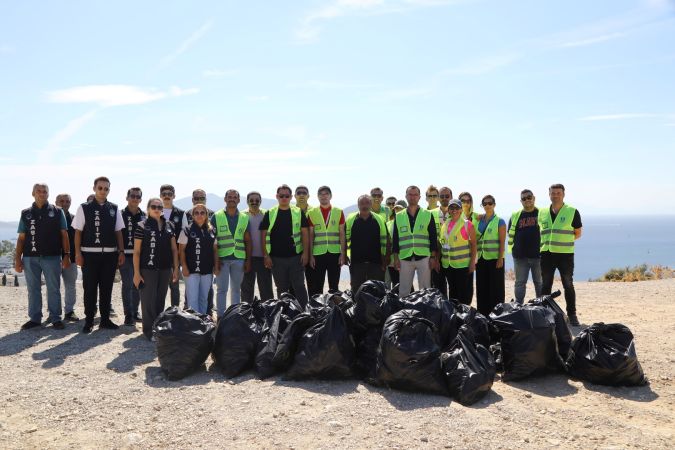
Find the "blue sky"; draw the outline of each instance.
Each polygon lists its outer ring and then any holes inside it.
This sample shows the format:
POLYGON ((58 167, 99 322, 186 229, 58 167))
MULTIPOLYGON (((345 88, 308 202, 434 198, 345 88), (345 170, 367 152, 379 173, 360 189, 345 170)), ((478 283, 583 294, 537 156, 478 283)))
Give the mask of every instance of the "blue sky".
POLYGON ((0 220, 17 220, 20 210, 30 204, 33 182, 47 181, 53 200, 58 192, 70 192, 76 204, 89 195, 94 177, 104 174, 112 178, 111 200, 123 203, 127 187, 141 185, 147 198, 166 182, 175 184, 178 197, 189 196, 195 186, 220 195, 227 189, 256 190, 271 198, 280 183, 309 185, 314 204, 318 185, 331 185, 336 205, 347 206, 375 185, 400 198, 408 184, 450 186, 456 194, 468 189, 476 198, 491 192, 497 199, 497 213, 506 216, 518 206, 520 189, 533 188, 541 204, 547 203, 547 186, 557 181, 567 185, 567 200, 586 214, 633 213, 636 206, 649 211, 673 211, 675 148, 675 4, 670 0, 526 1, 486 0, 336 0, 279 2, 77 1, 56 2, 0 1, 0 188, 4 195, 0 220))

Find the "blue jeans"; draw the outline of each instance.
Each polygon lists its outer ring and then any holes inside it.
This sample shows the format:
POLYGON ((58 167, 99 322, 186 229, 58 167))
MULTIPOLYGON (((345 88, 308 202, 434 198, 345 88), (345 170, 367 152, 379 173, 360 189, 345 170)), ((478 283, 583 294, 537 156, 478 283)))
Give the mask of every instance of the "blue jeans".
POLYGON ((65 293, 64 302, 64 311, 66 314, 74 312, 74 308, 76 301, 76 282, 78 274, 77 266, 73 261, 67 269, 62 269, 61 274, 63 281, 65 293))
POLYGON ((531 271, 535 290, 535 296, 540 298, 542 291, 542 276, 541 271, 540 258, 513 258, 514 265, 515 279, 514 293, 516 301, 523 304, 526 292, 526 283, 527 283, 530 271, 531 271))
POLYGON ((44 275, 46 285, 48 309, 49 313, 48 322, 53 323, 61 320, 61 315, 62 311, 61 304, 60 279, 61 275, 61 256, 49 256, 47 257, 23 257, 24 270, 28 294, 28 313, 30 320, 37 323, 41 323, 42 315, 42 305, 41 276, 44 275))
POLYGON ((230 305, 232 305, 240 303, 241 291, 241 287, 244 271, 244 260, 239 259, 231 260, 220 258, 220 270, 219 274, 216 278, 217 291, 216 300, 217 317, 222 317, 226 309, 227 297, 227 293, 230 286, 230 279, 232 287, 231 290, 230 305))
POLYGON ((212 286, 213 274, 207 274, 203 275, 198 273, 191 273, 188 277, 184 277, 185 285, 185 291, 188 309, 189 308, 201 314, 207 314, 209 292, 212 286))
POLYGON ((133 283, 133 276, 134 272, 133 263, 133 255, 129 254, 125 254, 125 263, 119 267, 119 270, 121 278, 121 289, 123 308, 125 316, 135 316, 139 310, 140 297, 139 292, 133 283))

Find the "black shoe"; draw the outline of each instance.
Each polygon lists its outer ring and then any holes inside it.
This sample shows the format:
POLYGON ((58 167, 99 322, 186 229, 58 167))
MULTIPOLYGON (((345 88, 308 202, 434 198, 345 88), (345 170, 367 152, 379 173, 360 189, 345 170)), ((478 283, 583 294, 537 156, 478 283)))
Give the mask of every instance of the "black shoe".
POLYGON ((142 320, 142 319, 139 313, 135 313, 134 316, 134 320, 137 322, 141 322, 142 320))
POLYGON ((21 330, 26 330, 41 326, 41 324, 37 322, 34 322, 29 320, 29 321, 25 323, 21 326, 21 330))
POLYGON ((88 322, 83 326, 82 333, 84 334, 90 334, 93 328, 93 323, 88 322))
POLYGON ((134 316, 128 315, 125 316, 124 325, 127 326, 133 326, 135 325, 135 321, 133 317, 134 316))
POLYGON ((57 330, 62 330, 66 327, 65 326, 63 322, 59 320, 52 323, 52 327, 57 330))
POLYGON ((580 326, 580 323, 576 315, 577 314, 572 314, 568 316, 569 320, 571 326, 580 326))
POLYGON ((116 330, 120 327, 114 323, 108 319, 109 320, 101 320, 99 327, 99 328, 106 329, 116 330))
POLYGON ((78 316, 73 312, 68 312, 70 313, 66 313, 64 317, 64 320, 70 322, 76 322, 80 320, 78 316))
POLYGON ((109 317, 113 317, 111 318, 117 317, 117 314, 113 308, 110 308, 109 317))

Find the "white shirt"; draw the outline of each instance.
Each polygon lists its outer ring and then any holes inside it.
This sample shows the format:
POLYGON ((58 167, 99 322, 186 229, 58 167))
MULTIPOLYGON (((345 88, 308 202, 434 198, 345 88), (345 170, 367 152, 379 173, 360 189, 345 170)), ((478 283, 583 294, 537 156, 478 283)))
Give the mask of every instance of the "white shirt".
MULTIPOLYGON (((74 229, 82 231, 84 227, 85 223, 85 217, 82 206, 81 204, 78 208, 74 218, 72 222, 72 226, 74 229)), ((115 227, 115 231, 118 231, 124 228, 124 223, 119 206, 117 209, 117 213, 115 227)))

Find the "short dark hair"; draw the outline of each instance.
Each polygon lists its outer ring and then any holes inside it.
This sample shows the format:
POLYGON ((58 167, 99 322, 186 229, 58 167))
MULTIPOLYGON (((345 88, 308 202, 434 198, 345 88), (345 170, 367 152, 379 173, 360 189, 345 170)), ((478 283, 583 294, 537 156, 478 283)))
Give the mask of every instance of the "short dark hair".
POLYGON ((98 176, 94 181, 94 186, 96 186, 98 182, 106 182, 109 184, 110 184, 110 180, 107 177, 103 176, 98 176))
POLYGON ((204 192, 205 196, 206 195, 206 191, 204 189, 198 188, 196 189, 194 189, 192 193, 192 197, 194 198, 195 197, 195 193, 198 192, 204 192))
POLYGON ((240 193, 235 189, 228 189, 225 193, 224 197, 227 197, 228 194, 233 192, 236 193, 237 196, 240 197, 240 193))
POLYGON ((317 195, 318 195, 323 191, 328 191, 329 194, 332 195, 332 191, 331 191, 330 187, 324 185, 324 186, 319 187, 317 191, 317 195))
MULTIPOLYGON (((295 192, 297 195, 298 190, 303 189, 309 193, 309 190, 307 186, 303 185, 299 185, 295 188, 295 192)), ((291 193, 293 193, 292 190, 291 193)), ((290 186, 289 189, 290 191, 290 186)))
POLYGON ((248 193, 246 197, 247 203, 252 195, 257 195, 261 200, 262 198, 261 194, 257 191, 252 191, 248 193))
POLYGON ((142 197, 142 191, 140 187, 132 187, 128 189, 127 194, 127 198, 131 193, 132 191, 136 191, 140 192, 140 193, 142 197))
POLYGON ((395 203, 397 201, 396 197, 392 196, 386 198, 385 203, 389 202, 390 200, 394 200, 395 203))
POLYGON ((524 194, 529 194, 534 195, 532 191, 529 189, 523 189, 520 194, 521 194, 521 196, 524 194))
POLYGON ((481 203, 482 204, 484 203, 486 199, 491 199, 495 204, 496 202, 496 201, 493 195, 489 194, 487 194, 482 198, 481 203))
POLYGON ((415 185, 411 185, 406 188, 405 193, 407 194, 410 189, 415 189, 419 192, 421 193, 421 191, 419 187, 415 185))
POLYGON ((444 186, 439 189, 439 193, 440 195, 440 191, 447 189, 450 193, 450 197, 451 199, 453 198, 453 194, 452 189, 446 186, 444 186))
POLYGON ((370 194, 372 195, 373 191, 379 191, 383 192, 383 190, 379 187, 375 187, 370 190, 370 194))
POLYGON ((469 197, 471 203, 473 204, 473 199, 472 195, 468 192, 464 191, 466 192, 461 192, 458 197, 458 198, 461 202, 462 197, 469 197))
POLYGON ((563 184, 557 183, 558 184, 553 184, 549 187, 549 191, 555 189, 560 189, 564 192, 565 192, 565 188, 563 184))
POLYGON ((175 194, 175 189, 173 185, 167 184, 163 184, 160 188, 160 195, 162 191, 168 190, 175 194))
POLYGON ((293 192, 292 189, 286 184, 282 184, 277 188, 276 193, 278 194, 283 190, 287 190, 289 194, 291 194, 292 196, 293 192))

